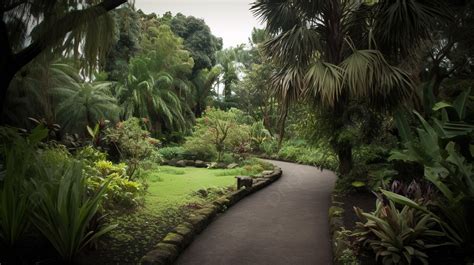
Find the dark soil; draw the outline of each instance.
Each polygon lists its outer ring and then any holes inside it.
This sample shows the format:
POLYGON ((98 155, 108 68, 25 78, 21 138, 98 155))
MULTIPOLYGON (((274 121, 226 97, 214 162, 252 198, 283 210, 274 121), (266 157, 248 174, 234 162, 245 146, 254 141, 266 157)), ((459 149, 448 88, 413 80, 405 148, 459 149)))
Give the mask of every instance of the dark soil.
POLYGON ((343 221, 344 225, 347 229, 352 230, 355 226, 356 222, 360 221, 355 213, 353 208, 356 207, 363 209, 366 212, 370 212, 374 210, 375 206, 376 198, 374 194, 364 191, 359 192, 355 192, 347 194, 342 197, 342 201, 344 204, 343 208, 344 210, 343 221))
POLYGON ((0 265, 28 265, 32 264, 43 265, 55 265, 64 264, 64 262, 61 262, 56 253, 55 249, 50 245, 46 239, 39 237, 29 237, 17 243, 15 247, 10 247, 0 244, 0 265))

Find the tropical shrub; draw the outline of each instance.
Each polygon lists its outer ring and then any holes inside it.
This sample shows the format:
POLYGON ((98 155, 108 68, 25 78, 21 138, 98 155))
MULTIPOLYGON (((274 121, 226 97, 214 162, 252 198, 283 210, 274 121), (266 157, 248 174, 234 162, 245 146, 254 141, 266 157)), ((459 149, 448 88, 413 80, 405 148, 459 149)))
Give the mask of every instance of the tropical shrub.
MULTIPOLYGON (((254 157, 250 158, 249 158, 243 161, 242 162, 241 164, 245 166, 249 166, 253 167, 257 166, 263 170, 272 170, 274 169, 274 165, 270 163, 254 157)), ((259 173, 262 171, 258 172, 259 173)))
POLYGON ((362 222, 357 222, 357 226, 353 235, 357 238, 357 242, 371 249, 376 255, 376 260, 382 262, 382 264, 409 264, 416 263, 416 259, 423 264, 428 264, 428 256, 427 251, 433 248, 445 245, 450 243, 441 243, 447 241, 447 236, 439 227, 438 220, 429 214, 412 207, 406 206, 399 210, 391 200, 386 206, 381 200, 377 200, 375 212, 371 213, 366 213, 359 208, 355 208, 357 215, 362 222))
POLYGON ((330 151, 322 145, 312 145, 303 140, 294 140, 290 141, 284 142, 281 148, 278 152, 276 158, 292 161, 304 164, 308 164, 322 168, 330 169, 334 170, 337 169, 337 159, 335 155, 330 151))
POLYGON ((278 152, 278 142, 277 140, 273 138, 269 138, 261 143, 258 149, 259 150, 263 152, 266 155, 271 158, 276 157, 278 152))
POLYGON ((184 151, 183 158, 194 160, 212 161, 217 158, 217 152, 214 146, 209 139, 199 135, 197 130, 192 136, 188 137, 183 145, 184 151))
POLYGON ((159 149, 158 152, 162 157, 162 158, 166 160, 178 159, 184 159, 185 148, 178 146, 174 146, 172 147, 164 147, 159 149))
POLYGON ((91 165, 91 166, 97 162, 97 161, 106 160, 107 158, 107 154, 91 146, 86 146, 77 150, 74 156, 75 158, 76 159, 82 162, 86 165, 91 165))
POLYGON ((272 138, 270 133, 265 127, 263 123, 263 121, 259 121, 252 124, 250 128, 250 137, 252 145, 253 150, 259 150, 262 145, 265 141, 269 140, 272 138))
POLYGON ((142 200, 142 196, 145 190, 143 184, 135 181, 131 181, 127 176, 126 164, 122 163, 114 164, 110 161, 104 160, 100 160, 95 163, 92 173, 87 177, 86 181, 88 189, 94 193, 96 193, 107 183, 108 183, 103 194, 104 198, 102 202, 102 206, 109 209, 114 209, 118 206, 126 208, 132 208, 141 204, 142 200))
POLYGON ((401 195, 414 201, 420 204, 425 205, 429 204, 433 202, 436 194, 435 187, 430 183, 426 181, 421 180, 420 182, 413 180, 409 183, 397 180, 393 180, 389 187, 391 192, 401 195))
POLYGON ((62 169, 62 175, 48 175, 49 171, 44 171, 45 175, 40 179, 33 179, 31 185, 34 192, 31 197, 31 202, 35 208, 31 215, 32 222, 35 226, 50 242, 62 258, 66 261, 71 261, 81 250, 92 242, 116 227, 112 226, 103 227, 97 230, 91 230, 89 227, 90 222, 96 215, 108 183, 101 186, 97 193, 88 194, 86 182, 83 173, 82 165, 78 162, 72 161, 63 165, 57 165, 58 169, 62 169))
POLYGON ((114 128, 109 128, 106 132, 106 138, 118 152, 121 160, 126 162, 128 166, 127 169, 127 174, 132 180, 135 172, 139 169, 141 162, 149 156, 155 148, 155 146, 159 141, 151 137, 149 132, 143 129, 138 118, 131 118, 123 122, 119 122, 114 128))
POLYGON ((83 131, 86 136, 88 126, 92 126, 104 120, 118 121, 120 109, 115 98, 111 93, 112 82, 98 82, 84 83, 73 83, 56 89, 58 96, 58 102, 60 102, 57 107, 56 114, 63 127, 69 132, 82 133, 83 131))
POLYGON ((414 112, 421 124, 416 130, 417 134, 413 135, 404 115, 397 115, 397 125, 403 141, 404 149, 392 151, 391 159, 411 162, 421 165, 424 170, 424 178, 432 183, 443 196, 437 200, 438 209, 442 214, 444 221, 453 228, 452 234, 459 246, 467 253, 471 253, 474 249, 474 228, 472 222, 474 207, 474 172, 472 164, 472 153, 466 151, 467 145, 472 145, 473 139, 474 125, 468 122, 465 112, 468 101, 468 92, 460 94, 453 104, 435 104, 433 109, 435 113, 431 116, 431 123, 426 120, 419 114, 414 112), (441 121, 434 115, 441 111, 441 121), (445 109, 451 109, 451 114, 445 109))

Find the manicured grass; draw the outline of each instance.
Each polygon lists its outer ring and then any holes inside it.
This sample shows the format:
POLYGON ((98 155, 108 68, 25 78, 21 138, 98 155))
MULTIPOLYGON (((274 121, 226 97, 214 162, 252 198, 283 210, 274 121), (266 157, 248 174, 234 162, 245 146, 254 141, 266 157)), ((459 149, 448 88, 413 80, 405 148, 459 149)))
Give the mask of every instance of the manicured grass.
POLYGON ((168 166, 162 166, 157 169, 147 173, 148 192, 145 198, 145 208, 152 211, 159 210, 170 205, 181 205, 187 202, 195 201, 196 197, 190 195, 195 191, 212 187, 220 188, 235 185, 236 181, 235 176, 246 171, 243 169, 234 169, 230 170, 224 169, 217 169, 195 168, 189 167, 183 168, 179 168, 168 166))

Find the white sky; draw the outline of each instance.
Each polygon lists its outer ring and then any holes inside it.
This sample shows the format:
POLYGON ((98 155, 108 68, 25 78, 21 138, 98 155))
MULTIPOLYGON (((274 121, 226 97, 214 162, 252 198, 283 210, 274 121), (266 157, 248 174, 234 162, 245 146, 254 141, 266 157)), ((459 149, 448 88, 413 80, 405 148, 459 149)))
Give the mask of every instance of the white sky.
POLYGON ((254 0, 135 0, 135 6, 137 10, 141 9, 146 13, 155 13, 161 15, 170 10, 173 14, 180 13, 189 16, 191 15, 195 17, 204 19, 206 23, 210 27, 212 32, 215 36, 223 38, 224 49, 225 48, 243 43, 247 43, 253 27, 262 28, 264 27, 253 15, 249 10, 251 4, 254 0))

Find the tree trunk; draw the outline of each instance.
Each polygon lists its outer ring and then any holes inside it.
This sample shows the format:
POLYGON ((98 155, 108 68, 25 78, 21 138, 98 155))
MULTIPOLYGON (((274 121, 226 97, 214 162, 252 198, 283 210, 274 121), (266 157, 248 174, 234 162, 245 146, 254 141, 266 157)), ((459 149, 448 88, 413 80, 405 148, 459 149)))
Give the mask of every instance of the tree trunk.
POLYGON ((8 91, 9 84, 10 84, 14 76, 13 74, 8 71, 9 70, 5 68, 2 66, 4 65, 0 66, 0 124, 4 124, 3 112, 5 107, 8 91))
POLYGON ((437 74, 433 77, 433 90, 432 88, 433 95, 435 98, 435 99, 439 98, 439 96, 441 85, 444 79, 441 75, 437 74))
POLYGON ((4 110, 8 91, 8 87, 14 76, 14 72, 12 71, 13 65, 11 65, 12 58, 13 56, 10 45, 6 25, 3 19, 4 14, 2 12, 0 15, 0 55, 1 53, 0 60, 0 121, 3 125, 4 122, 3 115, 2 116, 4 110))
POLYGON ((346 175, 350 173, 352 169, 353 165, 352 152, 352 146, 346 143, 345 144, 340 146, 337 148, 337 152, 339 163, 339 171, 342 176, 346 175))
POLYGON ((285 109, 280 118, 279 131, 279 135, 278 150, 280 150, 282 146, 283 141, 285 132, 285 126, 286 120, 288 113, 288 108, 285 108, 285 109))

